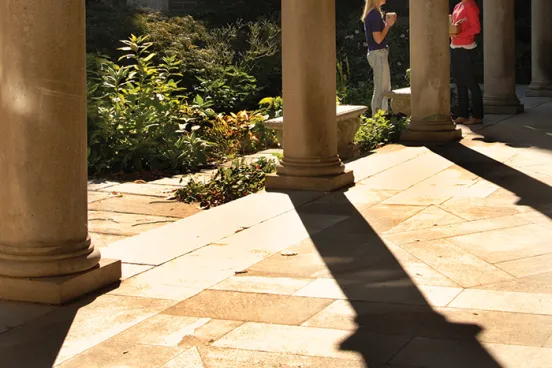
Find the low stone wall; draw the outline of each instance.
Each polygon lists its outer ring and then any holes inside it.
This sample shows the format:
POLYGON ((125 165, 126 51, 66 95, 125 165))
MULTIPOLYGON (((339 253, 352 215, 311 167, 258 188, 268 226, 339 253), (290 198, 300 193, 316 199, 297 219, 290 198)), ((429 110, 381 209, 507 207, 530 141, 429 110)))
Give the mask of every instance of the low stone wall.
MULTIPOLYGON (((360 127, 360 116, 368 110, 367 106, 347 105, 337 105, 336 110, 337 138, 337 148, 339 156, 343 159, 348 159, 358 157, 360 154, 360 150, 354 143, 354 138, 356 133, 360 127)), ((279 141, 282 148, 284 148, 284 136, 283 131, 284 125, 284 121, 283 117, 267 120, 264 124, 268 129, 275 130, 279 141)))
POLYGON ((390 105, 391 111, 395 114, 403 114, 407 116, 411 116, 411 90, 409 86, 405 88, 397 89, 392 91, 385 94, 384 97, 390 100, 390 105))

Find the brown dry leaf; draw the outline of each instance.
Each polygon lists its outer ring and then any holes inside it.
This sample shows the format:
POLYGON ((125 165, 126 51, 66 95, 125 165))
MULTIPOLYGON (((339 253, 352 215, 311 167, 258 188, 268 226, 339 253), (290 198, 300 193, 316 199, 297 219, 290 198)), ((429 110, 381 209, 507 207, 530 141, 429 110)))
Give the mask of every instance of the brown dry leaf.
POLYGON ((236 276, 237 275, 241 274, 245 274, 249 272, 246 270, 242 270, 240 271, 235 271, 236 276))
POLYGON ((146 184, 146 181, 142 180, 138 180, 134 181, 134 184, 146 184))
POLYGON ((235 235, 236 234, 248 229, 248 227, 241 227, 241 228, 235 231, 235 235))

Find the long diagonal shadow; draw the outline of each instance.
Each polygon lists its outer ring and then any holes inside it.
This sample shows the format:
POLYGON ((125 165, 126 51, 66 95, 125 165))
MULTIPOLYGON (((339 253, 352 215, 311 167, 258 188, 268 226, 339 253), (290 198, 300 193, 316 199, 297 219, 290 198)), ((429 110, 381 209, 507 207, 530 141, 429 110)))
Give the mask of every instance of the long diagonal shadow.
MULTIPOLYGON (((35 318, 22 325, 0 334, 0 368, 17 367, 50 368, 72 357, 71 352, 79 343, 72 340, 68 342, 66 340, 76 319, 80 309, 93 304, 97 297, 117 288, 119 284, 117 283, 96 291, 35 318)), ((80 338, 73 333, 73 338, 80 338)), ((88 328, 94 328, 91 324, 88 328)), ((85 323, 80 320, 80 324, 85 323)))
POLYGON ((45 368, 54 367, 74 321, 80 308, 92 303, 95 299, 96 295, 92 294, 72 303, 40 316, 23 325, 0 334, 0 367, 28 367, 45 368))
MULTIPOLYGON (((496 368, 501 367, 479 342, 476 337, 483 330, 479 325, 454 323, 449 321, 432 307, 394 255, 404 251, 391 244, 386 245, 362 214, 346 197, 345 191, 333 193, 307 205, 292 193, 288 193, 305 227, 309 232, 311 240, 325 265, 326 271, 313 277, 334 278, 347 301, 337 301, 335 307, 348 309, 347 302, 354 315, 354 331, 341 345, 341 350, 357 352, 361 355, 366 367, 383 367, 388 362, 409 366, 420 366, 458 368, 473 367, 496 368), (346 220, 318 233, 308 214, 344 216, 346 220)), ((347 316, 337 312, 333 319, 329 317, 319 327, 346 329, 351 323, 347 316)), ((298 256, 290 268, 305 268, 304 259, 298 256)))
POLYGON ((515 194, 520 198, 517 204, 531 207, 535 210, 549 217, 552 217, 552 189, 549 185, 513 168, 457 142, 443 146, 428 147, 428 149, 480 177, 494 184, 515 194))

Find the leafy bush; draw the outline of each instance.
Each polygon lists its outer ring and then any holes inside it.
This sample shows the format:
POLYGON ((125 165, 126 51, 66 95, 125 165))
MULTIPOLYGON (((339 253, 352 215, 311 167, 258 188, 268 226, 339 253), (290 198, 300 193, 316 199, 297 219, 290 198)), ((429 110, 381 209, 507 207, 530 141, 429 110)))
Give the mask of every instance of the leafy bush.
POLYGON ((259 102, 260 112, 264 114, 269 119, 277 118, 283 116, 283 98, 279 96, 277 97, 267 97, 263 99, 259 102))
POLYGON ((254 21, 262 18, 271 17, 276 17, 280 14, 281 0, 266 0, 262 1, 254 0, 235 0, 230 2, 227 0, 200 0, 202 1, 191 2, 191 5, 184 9, 188 14, 192 14, 193 16, 206 22, 215 27, 223 26, 233 22, 237 19, 243 19, 247 21, 254 21))
POLYGON ((237 21, 222 27, 209 29, 190 16, 176 17, 169 17, 156 13, 146 13, 138 15, 137 21, 146 34, 149 34, 156 50, 161 55, 175 55, 181 62, 182 81, 189 90, 213 102, 213 107, 218 111, 228 112, 254 108, 257 101, 261 99, 261 94, 274 89, 261 87, 277 85, 279 90, 281 84, 280 39, 280 28, 276 23, 266 20, 255 22, 246 22, 237 21))
POLYGON ((179 189, 176 193, 177 198, 182 201, 188 203, 199 202, 200 206, 206 209, 220 205, 248 195, 264 189, 265 174, 275 172, 275 165, 274 161, 263 158, 259 158, 256 162, 246 165, 242 162, 236 161, 232 167, 219 169, 212 180, 206 183, 191 180, 186 187, 179 189))
POLYGON ((363 152, 367 152, 386 144, 395 142, 399 140, 400 134, 407 124, 407 119, 402 115, 395 115, 387 114, 383 111, 379 111, 373 118, 365 117, 363 115, 361 125, 355 136, 355 142, 363 152))
POLYGON ((222 155, 229 157, 233 157, 240 154, 243 155, 255 152, 276 146, 276 137, 274 132, 265 128, 264 124, 265 116, 257 112, 240 111, 239 113, 219 114, 212 122, 212 128, 205 130, 205 137, 209 140, 216 143, 216 149, 222 155))
POLYGON ((125 6, 114 6, 105 1, 95 0, 94 1, 88 0, 86 6, 86 23, 87 45, 87 52, 93 54, 101 54, 108 55, 112 57, 116 56, 116 48, 119 47, 119 40, 128 38, 129 34, 144 34, 144 30, 138 19, 138 15, 144 12, 140 10, 125 6))
POLYGON ((148 170, 190 170, 206 164, 207 154, 212 145, 191 132, 176 133, 183 121, 194 119, 197 112, 186 104, 183 90, 173 78, 179 76, 179 63, 174 56, 165 56, 157 66, 153 62, 154 54, 149 51, 152 45, 145 37, 132 36, 120 50, 128 52, 120 58, 131 61, 130 65, 122 66, 107 59, 89 58, 89 64, 93 64, 89 70, 88 88, 89 102, 88 106, 89 166, 93 173, 124 171, 124 172, 148 170))
POLYGON ((213 104, 218 110, 227 111, 234 111, 240 108, 246 108, 252 105, 250 101, 256 98, 260 90, 257 86, 256 78, 234 66, 220 67, 215 74, 206 77, 196 76, 200 83, 195 89, 199 93, 203 95, 207 99, 213 102, 213 104))

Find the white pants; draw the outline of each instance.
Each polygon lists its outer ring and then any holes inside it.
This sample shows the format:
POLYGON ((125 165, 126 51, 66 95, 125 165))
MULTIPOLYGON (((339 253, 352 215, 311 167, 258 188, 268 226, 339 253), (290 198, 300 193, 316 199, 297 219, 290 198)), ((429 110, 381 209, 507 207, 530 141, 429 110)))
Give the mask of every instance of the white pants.
POLYGON ((388 100, 383 95, 391 90, 391 82, 390 69, 388 59, 389 53, 389 49, 382 49, 380 50, 370 51, 367 56, 369 64, 373 70, 374 86, 374 91, 371 106, 373 116, 380 110, 388 111, 388 100))

